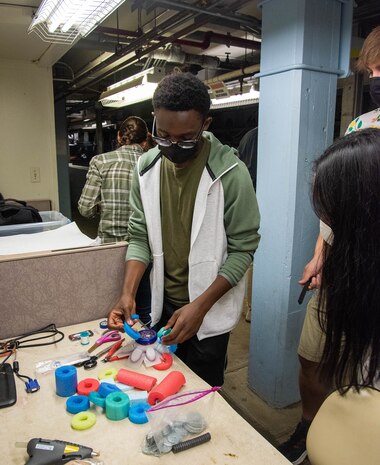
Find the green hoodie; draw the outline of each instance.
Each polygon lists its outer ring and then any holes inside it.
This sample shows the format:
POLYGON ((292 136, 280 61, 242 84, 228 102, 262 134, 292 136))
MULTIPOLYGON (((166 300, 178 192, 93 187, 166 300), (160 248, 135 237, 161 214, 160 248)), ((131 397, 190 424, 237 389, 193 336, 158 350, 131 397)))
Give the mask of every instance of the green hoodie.
MULTIPOLYGON (((245 165, 237 156, 236 150, 223 144, 210 132, 204 132, 202 136, 210 142, 210 152, 206 166, 209 188, 221 179, 224 207, 223 226, 227 244, 225 260, 219 268, 218 274, 224 276, 233 287, 241 280, 252 259, 259 242, 260 237, 258 233, 260 217, 256 198, 249 172, 245 165)), ((133 179, 130 202, 133 210, 130 220, 129 229, 130 242, 126 259, 136 259, 146 263, 150 262, 151 252, 147 231, 143 204, 140 191, 140 179, 160 162, 161 155, 158 146, 141 156, 138 167, 135 171, 133 179)), ((211 241, 216 240, 221 231, 216 232, 211 224, 209 233, 211 241)), ((150 201, 144 198, 144 202, 150 201)))

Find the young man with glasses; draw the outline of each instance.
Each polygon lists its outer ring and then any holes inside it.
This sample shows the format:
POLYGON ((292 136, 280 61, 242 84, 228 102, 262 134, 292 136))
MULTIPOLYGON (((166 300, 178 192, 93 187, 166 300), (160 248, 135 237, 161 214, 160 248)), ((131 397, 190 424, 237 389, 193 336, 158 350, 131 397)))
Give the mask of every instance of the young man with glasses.
POLYGON ((124 320, 133 325, 131 314, 135 312, 135 293, 148 262, 153 259, 152 280, 152 324, 161 327, 171 328, 171 332, 162 339, 165 344, 179 344, 177 354, 190 368, 211 385, 223 384, 229 334, 239 320, 244 294, 244 274, 251 262, 259 241, 259 213, 255 194, 247 167, 238 158, 235 150, 222 144, 207 130, 212 120, 208 115, 210 103, 207 87, 191 73, 178 73, 165 77, 159 84, 153 97, 154 118, 152 137, 158 146, 141 157, 134 174, 130 200, 132 207, 129 229, 130 242, 127 253, 124 284, 121 298, 109 314, 108 323, 110 328, 122 329, 124 320))

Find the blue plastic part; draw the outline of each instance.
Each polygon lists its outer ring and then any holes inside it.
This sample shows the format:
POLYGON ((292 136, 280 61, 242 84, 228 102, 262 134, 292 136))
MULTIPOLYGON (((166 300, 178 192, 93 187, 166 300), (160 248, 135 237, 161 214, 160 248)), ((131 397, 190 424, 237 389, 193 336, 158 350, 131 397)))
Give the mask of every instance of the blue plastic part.
POLYGON ((69 413, 76 414, 80 412, 87 411, 90 407, 90 405, 89 400, 87 396, 79 395, 77 396, 73 396, 68 398, 66 402, 66 408, 69 413))
POLYGON ((32 393, 37 392, 40 388, 40 386, 37 380, 35 379, 31 379, 27 382, 25 382, 26 390, 27 393, 32 393))
POLYGON ((114 421, 118 421, 128 417, 129 407, 130 402, 128 395, 122 392, 113 392, 108 395, 105 400, 106 410, 106 414, 107 418, 114 421))
POLYGON ((56 394, 62 397, 69 397, 75 394, 78 382, 77 381, 77 369, 73 366, 62 366, 55 369, 56 390, 56 394))
POLYGON ((169 353, 175 353, 177 349, 177 344, 175 344, 167 346, 169 350, 169 353))
POLYGON ((134 321, 134 319, 139 319, 140 318, 139 314, 132 314, 131 317, 134 321))
POLYGON ((125 333, 131 337, 133 339, 137 341, 140 337, 140 333, 136 331, 126 322, 124 322, 124 327, 125 333))
POLYGON ((128 417, 131 422, 137 424, 144 424, 148 422, 148 418, 145 412, 152 406, 147 403, 139 403, 130 407, 128 417))
POLYGON ((165 327, 163 327, 157 332, 157 336, 160 338, 161 338, 167 335, 171 332, 172 328, 165 329, 165 327))
POLYGON ((117 392, 123 392, 114 384, 113 384, 102 382, 99 387, 98 391, 97 391, 101 397, 106 398, 110 393, 117 392))
POLYGON ((157 339, 157 334, 154 330, 150 329, 146 329, 148 330, 142 330, 138 333, 140 337, 135 341, 139 344, 142 345, 149 345, 154 343, 157 339))
POLYGON ((92 391, 89 395, 89 400, 94 404, 100 407, 105 408, 105 397, 103 397, 96 391, 92 391))
POLYGON ((102 329, 107 329, 108 327, 107 320, 103 320, 99 323, 99 327, 102 329))

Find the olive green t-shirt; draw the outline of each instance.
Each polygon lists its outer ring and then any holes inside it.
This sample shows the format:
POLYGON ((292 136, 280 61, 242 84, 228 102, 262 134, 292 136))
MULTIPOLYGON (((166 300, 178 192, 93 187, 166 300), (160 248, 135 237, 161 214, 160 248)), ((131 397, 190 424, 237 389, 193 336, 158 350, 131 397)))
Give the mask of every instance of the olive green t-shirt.
POLYGON ((165 298, 170 302, 179 307, 189 302, 188 285, 188 258, 190 250, 191 227, 195 200, 200 179, 208 158, 210 150, 210 143, 203 139, 198 154, 191 164, 184 168, 178 168, 164 156, 162 157, 160 190, 161 198, 161 209, 162 235, 164 258, 164 267, 165 271, 164 278, 165 298))

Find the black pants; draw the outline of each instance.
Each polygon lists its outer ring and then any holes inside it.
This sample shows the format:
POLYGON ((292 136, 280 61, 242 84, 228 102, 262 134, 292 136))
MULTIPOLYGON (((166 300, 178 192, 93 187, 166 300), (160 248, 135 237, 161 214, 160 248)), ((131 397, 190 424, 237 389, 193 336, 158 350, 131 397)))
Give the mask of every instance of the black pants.
POLYGON ((150 273, 152 269, 152 264, 149 264, 143 275, 136 293, 136 299, 135 297, 136 305, 136 312, 139 316, 141 321, 146 324, 149 324, 151 320, 151 296, 150 277, 150 273))
MULTIPOLYGON (((221 386, 224 381, 224 373, 227 363, 227 350, 230 332, 224 334, 199 340, 196 335, 183 343, 179 344, 176 354, 187 366, 206 382, 212 386, 221 386)), ((154 327, 157 330, 164 326, 177 308, 171 303, 164 301, 162 316, 160 322, 154 327)))

